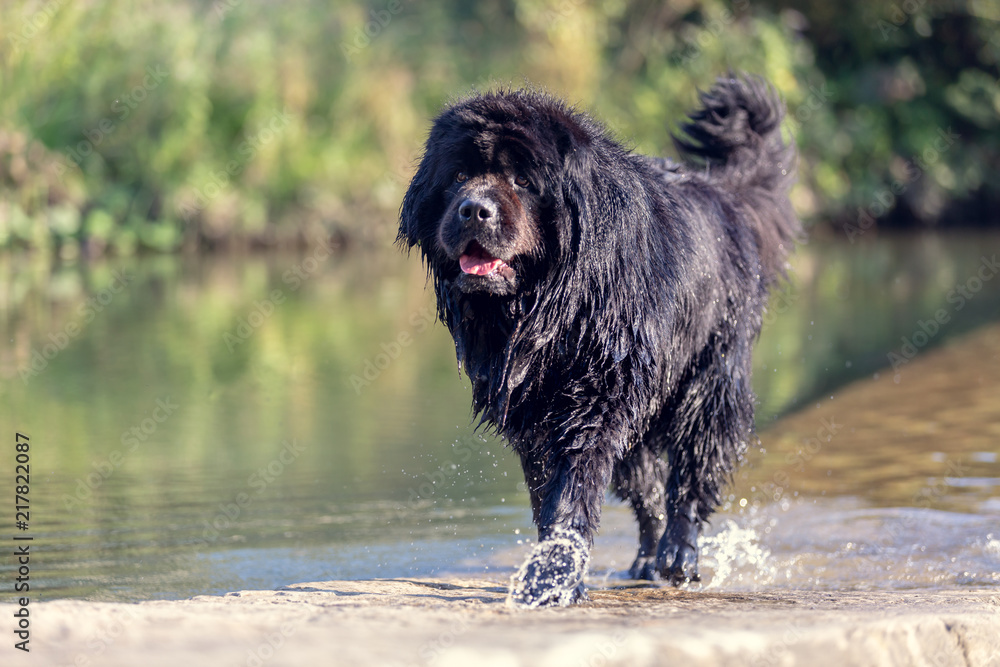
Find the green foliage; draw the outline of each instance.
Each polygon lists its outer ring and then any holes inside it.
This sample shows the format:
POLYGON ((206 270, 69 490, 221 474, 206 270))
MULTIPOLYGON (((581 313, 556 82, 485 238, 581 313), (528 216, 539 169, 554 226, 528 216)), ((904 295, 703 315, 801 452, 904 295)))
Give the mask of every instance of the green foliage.
POLYGON ((160 251, 228 245, 288 245, 327 235, 380 244, 390 241, 396 212, 430 118, 445 101, 474 89, 498 85, 540 85, 596 113, 626 142, 645 152, 670 152, 668 132, 714 78, 730 69, 757 72, 771 79, 790 104, 789 130, 802 147, 803 175, 792 197, 803 216, 818 221, 853 222, 858 207, 869 208, 894 181, 902 186, 875 219, 935 222, 947 216, 950 203, 972 197, 984 206, 1000 197, 993 174, 1000 155, 997 15, 992 3, 907 0, 898 6, 851 0, 833 5, 804 0, 793 11, 768 1, 676 0, 668 3, 618 0, 494 0, 478 3, 405 1, 264 3, 223 0, 73 2, 13 0, 0 6, 0 219, 0 246, 50 247, 65 255, 146 248, 160 251), (928 151, 948 128, 960 137, 930 160, 928 151))
MULTIPOLYGON (((900 0, 893 2, 850 0, 832 5, 818 0, 799 0, 793 3, 802 18, 802 34, 813 46, 817 67, 833 94, 823 112, 822 127, 803 131, 802 142, 807 163, 814 166, 805 176, 816 199, 816 210, 822 217, 846 224, 847 235, 853 238, 866 230, 857 223, 864 213, 878 225, 907 226, 981 224, 996 224, 995 208, 1000 199, 1000 183, 987 177, 1000 166, 1000 4, 979 0, 900 0)), ((787 3, 765 1, 766 5, 787 7, 787 3)))

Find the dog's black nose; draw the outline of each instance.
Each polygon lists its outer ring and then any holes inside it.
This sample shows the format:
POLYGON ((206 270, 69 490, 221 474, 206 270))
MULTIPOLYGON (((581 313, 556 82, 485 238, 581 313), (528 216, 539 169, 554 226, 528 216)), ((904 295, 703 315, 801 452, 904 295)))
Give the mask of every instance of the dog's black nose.
POLYGON ((497 216, 496 206, 492 201, 481 199, 466 199, 460 206, 458 210, 459 217, 463 223, 476 221, 484 223, 490 222, 497 216))

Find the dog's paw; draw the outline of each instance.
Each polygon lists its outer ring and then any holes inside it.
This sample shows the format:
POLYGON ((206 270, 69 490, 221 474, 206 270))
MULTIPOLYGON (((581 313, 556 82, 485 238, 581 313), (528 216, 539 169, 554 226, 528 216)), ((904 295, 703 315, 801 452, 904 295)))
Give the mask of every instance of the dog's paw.
POLYGON ((698 569, 698 552, 687 545, 681 545, 677 551, 669 566, 659 570, 662 578, 675 586, 702 581, 698 569))
POLYGON ((515 607, 532 608, 547 606, 567 606, 573 603, 588 600, 583 580, 589 563, 589 550, 586 540, 577 532, 564 529, 555 529, 551 536, 536 545, 525 562, 511 580, 508 602, 515 607))
POLYGON ((637 556, 629 569, 629 578, 636 580, 642 580, 655 581, 660 579, 660 574, 657 568, 657 556, 649 555, 647 556, 637 556))
POLYGON ((668 530, 661 540, 658 551, 656 562, 656 569, 662 578, 675 586, 701 581, 698 566, 697 529, 689 531, 690 535, 678 536, 668 530))

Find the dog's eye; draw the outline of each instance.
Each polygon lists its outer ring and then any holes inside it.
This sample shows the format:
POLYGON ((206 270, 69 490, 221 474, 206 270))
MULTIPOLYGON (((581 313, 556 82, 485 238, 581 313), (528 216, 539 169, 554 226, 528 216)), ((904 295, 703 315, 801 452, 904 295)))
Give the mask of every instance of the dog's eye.
POLYGON ((467 174, 463 171, 456 171, 455 177, 455 181, 459 183, 465 182, 468 178, 467 174))
POLYGON ((525 177, 521 175, 517 175, 515 179, 515 184, 519 187, 526 188, 530 185, 530 181, 525 177))

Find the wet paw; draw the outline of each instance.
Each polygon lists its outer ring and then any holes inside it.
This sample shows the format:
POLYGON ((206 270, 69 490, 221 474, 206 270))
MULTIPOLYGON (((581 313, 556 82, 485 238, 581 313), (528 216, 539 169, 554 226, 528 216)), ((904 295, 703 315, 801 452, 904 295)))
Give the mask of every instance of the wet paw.
POLYGON ((637 556, 629 569, 629 575, 631 579, 655 581, 659 579, 660 575, 657 569, 656 556, 637 556))
POLYGON ((588 599, 583 581, 589 562, 589 548, 584 538, 577 532, 564 529, 555 529, 551 536, 536 545, 526 561, 512 578, 509 591, 509 603, 516 607, 533 608, 548 606, 565 606, 588 599))
MULTIPOLYGON (((688 541, 675 538, 668 532, 661 541, 658 551, 656 569, 662 578, 675 586, 700 581, 700 575, 698 571, 698 548, 688 541)), ((697 542, 696 538, 692 541, 697 542)))
POLYGON ((701 581, 700 575, 698 571, 698 555, 696 550, 684 547, 679 549, 677 554, 670 566, 661 570, 661 574, 664 580, 668 581, 675 586, 679 586, 684 584, 701 581))

